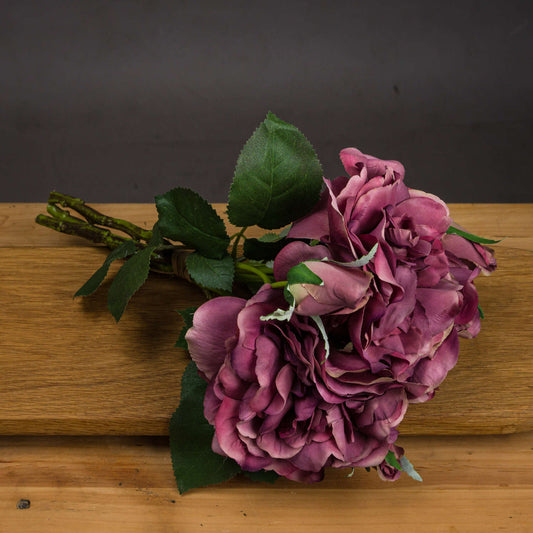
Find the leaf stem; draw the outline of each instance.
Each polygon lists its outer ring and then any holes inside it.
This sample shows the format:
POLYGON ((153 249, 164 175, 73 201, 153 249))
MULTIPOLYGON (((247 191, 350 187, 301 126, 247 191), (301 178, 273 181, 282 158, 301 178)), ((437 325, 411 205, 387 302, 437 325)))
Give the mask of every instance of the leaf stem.
POLYGON ((277 281, 279 282, 275 282, 271 283, 271 287, 274 288, 284 288, 288 283, 288 281, 277 281))

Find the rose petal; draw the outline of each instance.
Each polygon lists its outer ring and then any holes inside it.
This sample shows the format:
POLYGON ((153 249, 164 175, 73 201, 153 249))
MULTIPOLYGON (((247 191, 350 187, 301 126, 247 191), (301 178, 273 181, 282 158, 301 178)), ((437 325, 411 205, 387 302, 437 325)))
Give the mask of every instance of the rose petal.
POLYGON ((236 317, 246 304, 246 300, 229 296, 212 299, 205 303, 196 310, 193 317, 193 327, 188 330, 185 337, 187 342, 190 355, 200 371, 204 373, 207 379, 211 380, 224 362, 226 355, 226 341, 236 334, 236 317))

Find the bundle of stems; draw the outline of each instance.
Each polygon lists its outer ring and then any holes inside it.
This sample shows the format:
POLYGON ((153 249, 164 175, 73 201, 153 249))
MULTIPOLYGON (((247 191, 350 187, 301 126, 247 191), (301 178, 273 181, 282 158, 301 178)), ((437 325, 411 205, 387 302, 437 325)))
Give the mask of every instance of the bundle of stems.
MULTIPOLYGON (((97 244, 102 244, 111 250, 115 249, 127 240, 133 240, 138 250, 145 248, 152 237, 152 231, 140 227, 128 221, 103 214, 88 205, 81 199, 57 192, 52 192, 49 197, 47 207, 47 212, 50 216, 39 214, 36 218, 36 223, 59 232, 80 237, 97 244), (83 219, 72 215, 70 210, 77 212, 83 219), (128 236, 114 233, 109 229, 117 230, 128 236)), ((168 241, 153 252, 151 258, 151 269, 163 273, 180 275, 172 265, 172 251, 181 251, 185 254, 191 252, 185 250, 183 246, 177 245, 171 245, 168 241)))
MULTIPOLYGON (((39 214, 36 218, 36 223, 59 232, 80 237, 97 244, 101 244, 113 250, 128 240, 134 241, 137 251, 147 247, 152 237, 152 231, 138 226, 128 221, 101 213, 88 205, 83 200, 65 194, 53 191, 49 197, 47 207, 47 215, 39 214), (117 230, 123 234, 114 233, 110 230, 117 230), (72 214, 72 211, 76 212, 81 218, 72 214)), ((194 283, 186 269, 186 257, 194 251, 180 244, 172 243, 165 239, 163 245, 156 248, 151 254, 150 267, 152 271, 176 276, 181 279, 194 283)), ((244 283, 258 283, 273 282, 272 269, 262 264, 237 257, 237 249, 239 241, 243 237, 244 227, 239 233, 233 236, 232 256, 235 262, 235 280, 244 283)), ((211 297, 210 292, 207 296, 211 297)))

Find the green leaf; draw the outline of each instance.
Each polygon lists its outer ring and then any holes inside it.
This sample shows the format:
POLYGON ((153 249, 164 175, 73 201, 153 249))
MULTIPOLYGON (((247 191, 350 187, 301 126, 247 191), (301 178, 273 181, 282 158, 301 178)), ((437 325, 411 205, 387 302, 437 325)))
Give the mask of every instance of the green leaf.
POLYGON ((293 267, 288 271, 287 276, 287 280, 289 285, 300 284, 304 284, 323 285, 323 280, 309 269, 304 263, 300 263, 293 267))
POLYGON ((269 232, 264 234, 260 237, 258 239, 254 239, 254 240, 258 240, 263 243, 271 243, 279 241, 281 239, 280 235, 279 235, 275 233, 269 232))
POLYGON ((252 481, 260 482, 264 482, 273 484, 280 476, 276 472, 272 471, 268 471, 262 470, 254 472, 248 471, 243 470, 242 473, 252 481))
POLYGON ((163 239, 160 227, 159 222, 156 222, 153 227, 152 232, 152 236, 149 242, 148 241, 148 246, 150 246, 154 249, 163 244, 163 239))
POLYGON ((206 257, 220 259, 226 254, 230 241, 223 221, 209 203, 194 191, 184 188, 175 188, 165 194, 156 196, 155 201, 159 216, 159 225, 163 236, 182 243, 193 248, 206 257))
POLYGON ((152 236, 147 246, 143 249, 135 253, 120 269, 117 273, 109 289, 108 296, 108 308, 117 322, 119 321, 129 301, 133 295, 142 285, 146 281, 149 272, 151 255, 154 250, 164 242, 157 221, 152 228, 152 236))
POLYGON ((186 262, 187 271, 193 280, 201 286, 209 289, 226 291, 231 292, 232 288, 235 267, 231 256, 227 255, 220 259, 211 259, 197 253, 192 253, 187 257, 186 262))
POLYGON ((473 242, 484 244, 495 244, 501 242, 501 240, 494 240, 481 237, 475 235, 464 231, 454 227, 450 226, 446 232, 448 234, 455 234, 465 238, 473 242))
POLYGON ((133 240, 128 240, 109 253, 103 264, 76 293, 73 297, 83 296, 87 296, 96 291, 105 278, 107 274, 111 264, 114 260, 121 259, 133 254, 136 250, 136 246, 133 240))
POLYGON ((389 451, 385 457, 385 461, 391 466, 397 469, 398 470, 402 470, 402 467, 395 455, 393 451, 389 451))
POLYGON ((278 228, 301 217, 310 211, 318 201, 322 183, 322 168, 311 144, 297 128, 281 120, 270 112, 265 120, 256 130, 245 145, 238 159, 234 177, 229 196, 228 213, 230 221, 238 227, 256 225, 268 229, 278 228))
MULTIPOLYGON (((275 258, 280 251, 287 243, 287 239, 279 239, 270 241, 252 238, 248 238, 244 243, 243 250, 244 256, 251 259, 262 261, 267 261, 275 258)), ((266 234, 271 235, 273 234, 266 234)))
POLYGON ((171 418, 169 430, 170 447, 173 469, 179 491, 182 494, 192 488, 223 482, 235 476, 241 470, 238 464, 231 459, 217 454, 212 451, 211 445, 215 429, 208 423, 203 414, 203 402, 207 384, 203 379, 198 376, 196 365, 191 361, 184 372, 181 384, 181 396, 180 405, 171 418))
POLYGON ((148 277, 150 265, 150 258, 155 246, 148 246, 131 257, 120 269, 117 273, 109 289, 108 296, 108 309, 118 323, 129 301, 135 292, 141 287, 148 277))
POLYGON ((189 328, 191 328, 193 324, 193 318, 194 314, 198 307, 191 307, 177 311, 183 319, 184 323, 177 341, 175 347, 184 349, 188 351, 188 346, 186 341, 185 336, 189 328))

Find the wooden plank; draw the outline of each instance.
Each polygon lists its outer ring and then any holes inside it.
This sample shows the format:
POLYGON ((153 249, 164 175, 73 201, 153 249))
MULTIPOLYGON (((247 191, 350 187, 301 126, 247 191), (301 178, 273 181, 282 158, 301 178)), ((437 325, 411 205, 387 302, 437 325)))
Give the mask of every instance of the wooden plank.
MULTIPOLYGON (((495 238, 506 238, 503 244, 507 247, 519 246, 523 249, 533 250, 533 204, 450 204, 451 214, 454 220, 472 232, 495 238)), ((35 217, 39 214, 46 214, 46 204, 34 203, 0 203, 0 246, 15 246, 19 247, 38 246, 44 247, 53 246, 65 247, 70 246, 88 246, 87 241, 55 232, 34 223, 35 217)), ((110 215, 128 220, 143 227, 150 228, 157 219, 157 215, 154 204, 90 204, 96 209, 110 215)), ((226 208, 225 204, 214 204, 215 208, 229 226, 225 212, 226 208)), ((261 229, 249 228, 250 236, 261 235, 261 229)))
MULTIPOLYGON (((27 247, 37 246, 42 247, 67 247, 71 246, 78 247, 94 246, 90 243, 80 238, 59 233, 34 223, 37 214, 46 214, 46 204, 36 203, 0 203, 0 246, 27 247)), ((103 204, 98 203, 89 205, 97 210, 111 216, 127 220, 139 226, 150 229, 157 220, 157 212, 154 204, 103 204)), ((230 228, 225 212, 226 204, 215 204, 215 208, 219 214, 230 228)), ((72 211, 75 216, 81 216, 72 211)))
MULTIPOLYGON (((118 326, 106 311, 105 289, 89 298, 72 300, 72 295, 103 260, 104 251, 84 246, 58 246, 67 237, 45 229, 50 238, 46 246, 35 246, 35 236, 26 238, 24 231, 12 242, 4 236, 21 229, 35 214, 32 206, 22 205, 25 216, 14 216, 18 209, 9 205, 2 211, 4 223, 0 232, 0 376, 0 434, 101 434, 162 435, 167 432, 168 419, 179 401, 179 380, 187 360, 183 352, 172 348, 181 326, 176 309, 200 303, 202 299, 199 291, 184 283, 154 275, 135 297, 118 326)), ((475 340, 462 342, 460 360, 434 400, 425 405, 412 405, 401 428, 402 434, 505 433, 533 429, 533 339, 531 302, 533 298, 532 248, 526 236, 532 212, 531 205, 507 206, 455 206, 457 221, 475 232, 494 237, 502 236, 502 232, 510 237, 496 246, 499 268, 493 276, 477 281, 481 303, 487 316, 480 336, 475 340)), ((114 211, 114 207, 104 208, 107 212, 127 217, 138 222, 148 221, 147 206, 141 206, 137 216, 136 206, 123 206, 124 212, 114 211)))
POLYGON ((101 290, 93 297, 73 300, 72 296, 82 280, 88 277, 105 255, 104 251, 89 248, 69 249, 53 248, 53 254, 43 255, 43 249, 0 249, 0 261, 4 270, 0 290, 2 332, 0 336, 0 374, 2 378, 0 400, 0 434, 165 434, 169 418, 178 401, 180 377, 186 363, 185 352, 173 348, 181 326, 177 309, 202 303, 202 292, 190 284, 155 274, 138 293, 117 326, 106 307, 106 290, 101 290))
POLYGON ((308 486, 280 479, 273 485, 256 484, 240 477, 217 486, 194 490, 181 497, 177 494, 172 476, 168 447, 164 439, 134 438, 58 438, 0 438, 0 522, 2 531, 31 533, 112 531, 117 532, 264 532, 351 531, 380 532, 387 531, 428 533, 462 531, 475 532, 500 531, 524 532, 533 530, 532 498, 533 433, 502 436, 453 437, 403 437, 401 442, 424 479, 422 484, 405 477, 394 483, 381 482, 374 472, 357 471, 353 478, 347 478, 345 470, 329 470, 323 483, 308 486), (21 498, 31 501, 30 509, 20 510, 15 507, 21 498))

